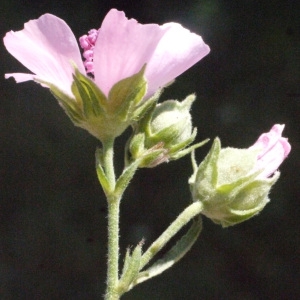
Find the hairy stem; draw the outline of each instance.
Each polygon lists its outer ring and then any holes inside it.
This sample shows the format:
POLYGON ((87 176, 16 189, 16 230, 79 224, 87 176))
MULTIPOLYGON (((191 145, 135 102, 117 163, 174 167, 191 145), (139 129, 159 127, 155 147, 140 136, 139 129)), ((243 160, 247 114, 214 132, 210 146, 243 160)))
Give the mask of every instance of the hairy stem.
POLYGON ((115 175, 114 167, 114 163, 113 158, 114 160, 114 139, 109 139, 104 142, 103 143, 103 160, 105 173, 109 182, 111 191, 114 191, 115 187, 116 180, 115 175))
POLYGON ((115 300, 119 299, 119 295, 117 291, 119 271, 119 215, 120 199, 108 200, 108 256, 107 283, 106 300, 115 300))
POLYGON ((109 183, 109 192, 106 193, 108 205, 108 254, 107 277, 107 288, 105 298, 107 300, 115 300, 119 299, 119 295, 117 291, 119 271, 119 211, 121 195, 116 195, 115 190, 116 180, 115 175, 113 158, 114 154, 114 139, 103 141, 103 161, 105 173, 109 183))
POLYGON ((173 222, 161 235, 157 240, 153 242, 146 252, 143 254, 140 266, 141 270, 167 243, 176 233, 193 218, 199 214, 202 211, 203 207, 202 203, 199 201, 193 203, 184 210, 173 222))

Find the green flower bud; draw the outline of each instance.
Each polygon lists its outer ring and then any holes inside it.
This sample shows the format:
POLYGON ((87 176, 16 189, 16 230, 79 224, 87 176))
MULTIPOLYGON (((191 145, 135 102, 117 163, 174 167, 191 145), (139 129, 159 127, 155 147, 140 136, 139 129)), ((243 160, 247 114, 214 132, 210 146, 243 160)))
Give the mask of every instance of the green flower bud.
MULTIPOLYGON (((201 164, 197 167, 194 160, 194 173, 189 180, 193 201, 202 201, 204 209, 202 213, 216 223, 225 227, 237 224, 246 220, 259 213, 269 201, 268 195, 272 186, 273 186, 279 177, 279 172, 275 170, 280 165, 268 158, 274 156, 274 151, 278 152, 278 148, 287 150, 283 151, 279 150, 282 156, 281 163, 290 150, 285 145, 289 143, 278 133, 278 137, 270 139, 270 142, 264 140, 267 145, 260 147, 253 146, 247 149, 241 149, 229 148, 221 149, 220 139, 216 138, 210 151, 201 164), (264 154, 263 162, 270 162, 262 168, 262 161, 261 154, 264 154), (273 168, 269 165, 273 163, 273 168), (268 170, 267 174, 264 169, 268 170), (268 171, 272 169, 272 173, 268 171)), ((270 133, 264 135, 270 136, 270 133)))
POLYGON ((137 123, 135 133, 131 139, 129 145, 129 151, 133 159, 137 159, 142 157, 146 157, 141 163, 140 167, 153 167, 163 162, 177 159, 189 153, 197 147, 198 147, 204 144, 202 143, 188 147, 194 140, 196 135, 196 128, 193 129, 190 111, 191 106, 195 99, 195 95, 191 95, 181 102, 174 100, 169 100, 162 103, 154 105, 140 122, 137 123))
POLYGON ((190 111, 191 106, 195 99, 195 95, 191 95, 182 102, 177 101, 173 100, 169 100, 157 105, 153 113, 151 120, 148 125, 149 125, 149 130, 147 131, 145 145, 148 148, 150 148, 157 144, 158 142, 163 141, 166 148, 170 149, 177 145, 185 142, 191 138, 192 134, 192 120, 191 116, 190 111))

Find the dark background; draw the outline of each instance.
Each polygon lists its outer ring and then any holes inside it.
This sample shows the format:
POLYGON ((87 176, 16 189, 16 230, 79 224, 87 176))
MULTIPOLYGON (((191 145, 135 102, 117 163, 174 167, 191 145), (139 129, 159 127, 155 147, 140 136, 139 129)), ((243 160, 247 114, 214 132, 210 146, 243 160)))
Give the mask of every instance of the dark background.
MULTIPOLYGON (((203 233, 188 255, 172 269, 154 279, 142 284, 126 295, 123 299, 196 299, 300 299, 300 240, 299 227, 300 211, 298 187, 299 171, 300 31, 300 0, 259 1, 243 0, 228 1, 222 0, 164 1, 153 0, 141 1, 26 1, 2 0, 0 6, 0 30, 2 38, 8 30, 21 30, 24 23, 47 12, 54 14, 65 20, 78 38, 92 28, 98 28, 109 9, 114 7, 125 11, 128 17, 133 17, 142 23, 162 23, 174 21, 201 35, 211 48, 210 54, 180 77, 162 96, 162 100, 174 97, 182 100, 188 93, 197 92, 197 100, 193 108, 193 121, 198 130, 198 140, 219 135, 224 146, 249 147, 262 132, 267 132, 275 122, 287 124, 284 133, 292 145, 292 152, 281 168, 281 178, 271 192, 271 201, 260 215, 235 227, 223 229, 205 218, 203 233)), ((99 142, 82 130, 73 126, 49 91, 32 82, 17 84, 12 80, 3 80, 4 73, 25 71, 24 67, 11 56, 2 45, 0 49, 0 93, 1 97, 0 114, 0 299, 100 299, 105 290, 106 254, 106 208, 105 199, 96 178, 94 167, 94 152, 99 142)), ((188 157, 151 169, 140 170, 126 193, 122 203, 121 224, 121 238, 122 256, 128 245, 134 245, 145 236, 147 245, 157 237, 190 201, 187 180, 192 172, 188 157)), ((121 165, 124 137, 117 140, 117 158, 121 165)), ((199 162, 210 147, 206 146, 196 152, 199 162)))

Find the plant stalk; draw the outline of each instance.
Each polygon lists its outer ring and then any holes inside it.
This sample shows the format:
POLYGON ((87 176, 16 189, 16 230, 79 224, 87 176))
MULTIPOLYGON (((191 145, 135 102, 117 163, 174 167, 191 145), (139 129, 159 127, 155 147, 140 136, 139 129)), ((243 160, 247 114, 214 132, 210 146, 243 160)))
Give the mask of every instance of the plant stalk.
POLYGON ((113 162, 114 154, 114 139, 110 139, 103 142, 103 161, 105 173, 109 183, 109 190, 106 194, 108 206, 108 253, 107 276, 107 287, 105 297, 106 300, 117 300, 120 298, 117 289, 119 278, 119 219, 120 201, 121 197, 120 195, 116 195, 115 190, 116 181, 114 167, 114 160, 113 162))

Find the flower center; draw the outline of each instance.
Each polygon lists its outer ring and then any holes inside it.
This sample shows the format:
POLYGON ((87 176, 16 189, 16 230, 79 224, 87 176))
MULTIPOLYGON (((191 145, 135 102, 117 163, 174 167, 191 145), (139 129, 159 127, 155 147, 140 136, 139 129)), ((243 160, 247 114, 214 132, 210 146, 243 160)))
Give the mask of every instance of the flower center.
POLYGON ((98 34, 98 30, 94 29, 90 29, 92 30, 88 31, 88 35, 84 35, 78 39, 81 47, 83 50, 83 57, 85 58, 84 65, 86 69, 87 73, 91 73, 93 76, 94 74, 93 55, 95 44, 98 34))

